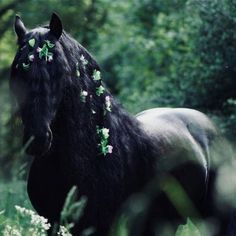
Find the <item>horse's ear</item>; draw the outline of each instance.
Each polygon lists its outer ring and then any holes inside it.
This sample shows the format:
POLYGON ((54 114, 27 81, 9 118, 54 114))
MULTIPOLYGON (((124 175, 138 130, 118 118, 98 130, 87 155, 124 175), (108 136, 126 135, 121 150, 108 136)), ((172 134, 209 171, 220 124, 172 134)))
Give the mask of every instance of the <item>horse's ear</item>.
POLYGON ((22 39, 25 35, 27 31, 22 20, 21 19, 19 15, 16 15, 15 18, 14 28, 16 33, 18 37, 19 42, 21 39, 22 41, 22 39))
POLYGON ((50 24, 49 23, 50 32, 58 39, 59 39, 62 33, 63 29, 61 20, 57 14, 55 13, 53 13, 51 17, 50 24))

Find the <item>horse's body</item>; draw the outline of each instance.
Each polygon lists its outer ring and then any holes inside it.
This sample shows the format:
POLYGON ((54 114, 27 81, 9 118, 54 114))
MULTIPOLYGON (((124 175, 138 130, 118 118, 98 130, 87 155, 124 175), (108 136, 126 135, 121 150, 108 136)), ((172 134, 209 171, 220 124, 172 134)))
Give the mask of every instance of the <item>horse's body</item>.
MULTIPOLYGON (((40 28, 27 33, 20 19, 16 19, 16 30, 19 40, 26 41, 33 37, 41 43, 44 39, 50 39, 55 45, 54 55, 56 60, 51 65, 42 61, 42 57, 33 62, 29 62, 29 67, 27 72, 19 70, 19 63, 24 62, 25 58, 21 51, 27 50, 20 42, 20 49, 12 65, 11 87, 18 97, 24 97, 24 101, 20 103, 21 114, 25 130, 25 140, 34 134, 35 138, 27 151, 35 157, 29 174, 28 191, 32 203, 38 213, 49 219, 52 223, 59 222, 60 215, 66 195, 74 184, 78 187, 79 195, 85 195, 89 200, 83 216, 81 220, 75 224, 73 231, 74 235, 78 235, 81 230, 93 225, 98 235, 104 236, 108 231, 122 203, 132 194, 141 190, 156 177, 169 173, 179 180, 201 214, 206 197, 209 169, 209 153, 211 142, 217 135, 215 128, 209 119, 203 114, 197 111, 189 109, 154 109, 142 112, 135 117, 130 116, 116 101, 107 90, 96 96, 95 91, 100 84, 92 78, 94 70, 100 69, 88 52, 62 31, 59 19, 54 15, 48 28, 40 28), (109 144, 113 146, 112 153, 101 154, 98 134, 96 130, 98 126, 109 129, 109 144), (104 114, 104 99, 109 96, 112 107, 112 110, 107 109, 104 114), (82 56, 86 58, 86 64, 83 58, 79 71, 79 78, 75 76, 77 61, 81 60, 82 56), (85 88, 91 96, 81 98, 81 92, 85 88), (25 76, 25 81, 19 78, 25 76)), ((161 220, 182 218, 172 209, 168 211, 169 207, 166 199, 160 198, 160 202, 157 201, 157 219, 161 220)), ((44 59, 50 59, 47 54, 44 59)))
MULTIPOLYGON (((66 132, 66 125, 57 127, 53 130, 54 136, 58 132, 64 134, 58 144, 53 142, 51 151, 45 157, 35 159, 32 165, 29 177, 28 188, 30 198, 35 209, 42 215, 46 216, 51 222, 58 221, 60 216, 60 212, 66 196, 72 185, 78 186, 80 194, 88 197, 88 205, 84 217, 78 226, 75 231, 79 232, 81 228, 85 228, 92 225, 98 229, 98 235, 103 235, 108 230, 114 219, 115 214, 124 200, 136 191, 140 191, 145 185, 154 178, 156 174, 171 173, 179 180, 193 200, 199 210, 205 206, 204 202, 207 186, 207 182, 209 166, 209 156, 208 150, 210 143, 216 134, 215 128, 208 118, 203 114, 197 111, 188 109, 175 109, 159 108, 145 111, 137 115, 137 120, 133 117, 129 117, 140 124, 140 133, 135 134, 142 140, 138 135, 147 135, 154 144, 155 149, 150 150, 146 150, 146 155, 144 155, 147 160, 142 160, 143 153, 141 151, 133 153, 130 151, 128 156, 118 157, 123 159, 117 166, 111 158, 117 158, 111 156, 103 160, 96 156, 92 162, 88 159, 86 164, 84 160, 74 162, 76 158, 76 152, 71 153, 68 149, 71 135, 66 132), (130 165, 136 166, 133 173, 122 165, 130 165), (195 163, 190 167, 188 163, 195 163)), ((157 216, 163 219, 167 218, 172 220, 177 218, 176 213, 171 210, 171 214, 166 216, 162 213, 166 211, 166 200, 158 200, 161 202, 155 207, 161 212, 162 216, 157 216)), ((121 132, 128 132, 125 127, 119 127, 125 129, 121 132)), ((80 142, 79 138, 74 142, 80 142)), ((149 148, 153 148, 152 144, 149 148)))

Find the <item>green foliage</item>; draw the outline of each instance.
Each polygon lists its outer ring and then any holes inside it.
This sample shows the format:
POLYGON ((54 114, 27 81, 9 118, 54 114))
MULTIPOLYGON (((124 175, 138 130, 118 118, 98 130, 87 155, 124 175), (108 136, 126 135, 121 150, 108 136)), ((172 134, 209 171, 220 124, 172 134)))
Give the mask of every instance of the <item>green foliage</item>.
POLYGON ((170 176, 168 176, 162 181, 161 188, 165 193, 171 201, 175 208, 182 217, 184 218, 190 215, 194 216, 199 217, 199 215, 193 204, 186 193, 183 188, 174 177, 170 176))
POLYGON ((114 226, 112 231, 110 235, 111 236, 129 236, 128 224, 127 219, 125 216, 121 216, 117 221, 115 226, 114 226))
POLYGON ((188 217, 186 225, 181 225, 179 226, 175 235, 176 236, 200 236, 202 235, 198 229, 188 217))
MULTIPOLYGON (((74 187, 70 190, 68 194, 65 202, 64 207, 61 213, 61 221, 59 227, 50 225, 47 219, 39 215, 33 211, 31 206, 26 195, 26 183, 23 181, 14 181, 10 183, 1 183, 0 188, 0 235, 7 236, 19 236, 23 235, 28 236, 34 235, 35 236, 47 236, 47 230, 52 227, 56 228, 55 235, 67 236, 71 236, 70 230, 73 226, 72 222, 75 221, 79 221, 79 220, 83 213, 84 208, 86 205, 86 197, 81 197, 78 201, 78 193, 76 187, 74 187)), ((91 235, 95 230, 91 227, 86 229, 82 232, 81 236, 87 236, 91 235)))
POLYGON ((84 197, 81 198, 80 201, 77 201, 78 191, 77 193, 77 189, 74 185, 74 187, 72 187, 68 194, 63 207, 61 214, 60 224, 63 225, 67 228, 69 228, 69 229, 73 227, 73 223, 71 222, 78 221, 82 215, 84 209, 86 205, 87 199, 84 197))

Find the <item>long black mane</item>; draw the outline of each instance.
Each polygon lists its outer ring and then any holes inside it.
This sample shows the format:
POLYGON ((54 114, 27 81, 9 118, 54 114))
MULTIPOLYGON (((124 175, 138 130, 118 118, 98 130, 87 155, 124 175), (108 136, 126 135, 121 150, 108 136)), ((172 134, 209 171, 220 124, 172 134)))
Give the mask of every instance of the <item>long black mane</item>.
MULTIPOLYGON (((101 81, 95 82, 92 77, 95 70, 101 70, 93 57, 78 43, 67 34, 64 31, 59 41, 62 46, 68 61, 70 64, 68 70, 69 73, 65 79, 71 82, 65 89, 63 98, 55 119, 54 124, 56 127, 57 119, 62 120, 69 125, 68 130, 77 143, 73 143, 78 146, 78 157, 82 160, 95 161, 107 163, 108 161, 110 171, 111 165, 109 164, 113 162, 115 168, 122 170, 123 166, 134 160, 135 158, 145 156, 144 161, 150 150, 150 139, 140 127, 139 122, 126 111, 121 106, 114 98, 106 88, 103 94, 99 96, 96 95, 96 88, 100 85, 101 81), (108 128, 110 132, 109 142, 113 147, 113 152, 104 157, 101 153, 98 148, 99 139, 96 130, 96 126, 108 128), (111 112, 104 112, 105 97, 108 96, 111 98, 111 112), (81 58, 82 55, 88 63, 85 67, 81 62, 79 64, 80 78, 76 74, 76 65, 81 58), (88 95, 85 102, 81 102, 80 95, 81 89, 87 91, 88 95)), ((127 178, 129 173, 122 173, 123 175, 127 174, 127 178)), ((113 176, 116 172, 112 172, 113 176)), ((104 87, 106 86, 102 83, 104 87)))

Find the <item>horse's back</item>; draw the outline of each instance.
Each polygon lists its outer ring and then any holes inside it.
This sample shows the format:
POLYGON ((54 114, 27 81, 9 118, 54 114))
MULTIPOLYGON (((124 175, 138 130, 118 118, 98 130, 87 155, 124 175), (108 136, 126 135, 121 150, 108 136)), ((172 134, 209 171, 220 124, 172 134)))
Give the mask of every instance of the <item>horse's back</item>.
POLYGON ((152 109, 146 110, 136 115, 137 119, 143 123, 146 130, 150 132, 151 130, 156 131, 165 131, 166 129, 175 127, 176 130, 181 131, 179 130, 185 128, 189 129, 190 133, 194 135, 194 134, 199 136, 204 133, 207 137, 211 138, 217 134, 216 129, 213 124, 208 117, 204 114, 198 111, 193 109, 183 108, 156 108, 152 109))
POLYGON ((160 142, 162 149, 165 154, 176 152, 182 150, 191 155, 194 153, 198 153, 198 156, 204 155, 208 152, 208 148, 210 144, 215 138, 218 134, 214 125, 206 115, 196 110, 183 108, 157 108, 144 111, 136 115, 136 117, 141 123, 142 128, 151 136, 157 139, 157 142, 160 142))

